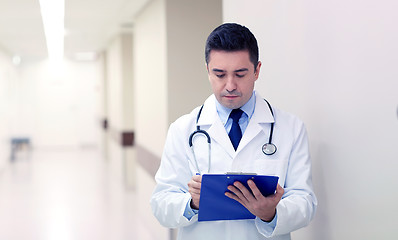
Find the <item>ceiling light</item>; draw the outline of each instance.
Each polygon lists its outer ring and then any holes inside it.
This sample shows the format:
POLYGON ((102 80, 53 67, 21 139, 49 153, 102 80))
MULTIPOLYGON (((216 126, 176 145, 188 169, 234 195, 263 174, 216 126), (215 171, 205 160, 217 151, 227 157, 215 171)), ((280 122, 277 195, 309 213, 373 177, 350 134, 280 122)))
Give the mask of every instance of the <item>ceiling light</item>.
POLYGON ((20 56, 18 55, 16 55, 12 57, 12 61, 15 66, 21 65, 20 64, 22 60, 20 56))
POLYGON ((62 62, 64 55, 64 24, 65 0, 39 0, 44 28, 47 46, 48 54, 50 61, 55 62, 62 62))

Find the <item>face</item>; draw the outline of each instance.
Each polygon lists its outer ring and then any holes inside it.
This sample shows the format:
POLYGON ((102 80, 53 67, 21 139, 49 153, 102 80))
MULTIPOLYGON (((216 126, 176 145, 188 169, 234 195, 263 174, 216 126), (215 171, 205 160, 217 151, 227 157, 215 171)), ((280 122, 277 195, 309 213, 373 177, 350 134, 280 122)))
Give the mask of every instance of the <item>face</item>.
POLYGON ((209 57, 209 62, 207 66, 209 80, 214 94, 219 103, 225 107, 232 109, 240 108, 249 100, 253 92, 255 82, 258 78, 261 65, 260 61, 255 69, 253 64, 250 60, 249 53, 247 50, 237 51, 233 51, 211 50, 209 57))

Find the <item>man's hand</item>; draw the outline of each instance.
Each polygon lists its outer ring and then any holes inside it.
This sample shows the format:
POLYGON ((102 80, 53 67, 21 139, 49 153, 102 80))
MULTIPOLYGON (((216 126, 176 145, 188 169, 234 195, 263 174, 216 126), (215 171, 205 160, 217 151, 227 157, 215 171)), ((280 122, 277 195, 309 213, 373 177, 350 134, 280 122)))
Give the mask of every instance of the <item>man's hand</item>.
POLYGON ((191 195, 192 199, 190 204, 192 209, 199 209, 200 190, 201 188, 202 175, 194 175, 191 180, 188 184, 188 188, 189 192, 191 195))
POLYGON ((276 207, 284 194, 284 190, 278 183, 276 193, 267 197, 263 196, 255 184, 252 180, 248 180, 248 185, 252 192, 252 193, 241 183, 238 181, 227 187, 232 192, 226 192, 225 195, 239 202, 245 207, 254 215, 258 217, 264 221, 268 222, 272 221, 275 216, 276 212, 276 207))

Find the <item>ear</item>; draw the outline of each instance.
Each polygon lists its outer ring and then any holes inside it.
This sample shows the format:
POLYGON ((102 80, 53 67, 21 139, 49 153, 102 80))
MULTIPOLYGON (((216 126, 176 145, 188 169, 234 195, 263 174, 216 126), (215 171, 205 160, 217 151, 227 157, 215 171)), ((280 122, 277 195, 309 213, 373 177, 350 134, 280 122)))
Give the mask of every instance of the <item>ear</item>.
POLYGON ((262 63, 260 62, 262 61, 259 61, 256 68, 254 73, 255 75, 255 80, 257 80, 258 79, 262 63))
POLYGON ((207 71, 208 77, 209 82, 211 82, 209 68, 208 64, 205 62, 205 66, 207 71))

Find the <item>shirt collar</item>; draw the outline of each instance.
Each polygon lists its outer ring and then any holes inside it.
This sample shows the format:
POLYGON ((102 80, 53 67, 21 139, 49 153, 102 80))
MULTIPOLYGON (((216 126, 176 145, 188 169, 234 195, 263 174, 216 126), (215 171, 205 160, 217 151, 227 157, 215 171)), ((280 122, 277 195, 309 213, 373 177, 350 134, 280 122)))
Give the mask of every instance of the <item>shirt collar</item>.
MULTIPOLYGON (((255 93, 255 91, 253 91, 251 98, 240 108, 248 117, 249 119, 249 121, 252 116, 254 112, 256 100, 255 93)), ((220 118, 221 122, 225 125, 227 121, 232 110, 232 109, 223 106, 215 99, 217 112, 220 118)))

